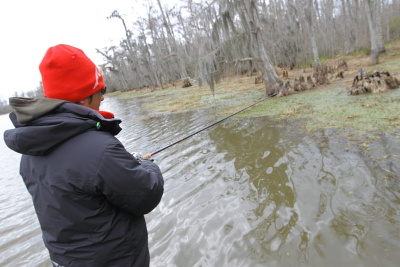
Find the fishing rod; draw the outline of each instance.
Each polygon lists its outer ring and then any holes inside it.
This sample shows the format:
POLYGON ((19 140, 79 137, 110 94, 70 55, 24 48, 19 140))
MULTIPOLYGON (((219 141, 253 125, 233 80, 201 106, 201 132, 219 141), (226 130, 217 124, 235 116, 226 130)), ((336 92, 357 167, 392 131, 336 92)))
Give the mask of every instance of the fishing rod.
POLYGON ((265 101, 267 99, 275 96, 277 94, 275 93, 264 98, 234 113, 215 122, 207 126, 202 128, 203 129, 198 130, 187 136, 158 150, 152 153, 147 154, 142 157, 144 159, 148 159, 152 156, 161 152, 195 135, 219 123, 239 113, 256 105, 261 102, 265 101))

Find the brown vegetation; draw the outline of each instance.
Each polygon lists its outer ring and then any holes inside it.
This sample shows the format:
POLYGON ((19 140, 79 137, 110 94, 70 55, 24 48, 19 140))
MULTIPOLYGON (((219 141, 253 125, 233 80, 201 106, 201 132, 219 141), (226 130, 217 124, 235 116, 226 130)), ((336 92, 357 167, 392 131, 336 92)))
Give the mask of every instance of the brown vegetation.
POLYGON ((183 80, 183 84, 182 88, 184 88, 192 86, 192 84, 190 80, 190 78, 184 78, 183 80))
POLYGON ((348 69, 348 65, 345 59, 339 59, 335 61, 329 61, 325 63, 320 63, 312 68, 308 68, 303 67, 301 70, 295 69, 289 73, 287 69, 278 70, 277 73, 281 72, 281 75, 283 82, 279 82, 273 85, 272 84, 273 90, 277 95, 278 97, 285 96, 298 92, 306 91, 320 86, 329 84, 331 81, 339 79, 344 79, 345 73, 348 69), (293 77, 291 80, 289 76, 293 77))
POLYGON ((399 88, 400 82, 396 77, 391 76, 389 72, 385 71, 375 71, 371 74, 369 74, 360 67, 356 76, 354 77, 352 85, 349 90, 349 94, 354 95, 364 94, 369 93, 378 93, 390 90, 399 88))
MULTIPOLYGON (((350 95, 356 95, 368 93, 378 93, 399 88, 400 86, 400 76, 397 72, 393 75, 386 71, 381 70, 368 73, 364 68, 370 69, 371 65, 367 57, 363 56, 345 56, 338 59, 333 59, 317 65, 319 66, 295 68, 289 72, 287 67, 277 68, 275 69, 282 79, 282 81, 273 85, 273 90, 276 92, 278 97, 286 96, 292 94, 303 92, 309 90, 318 88, 340 80, 346 83, 346 87, 350 95)), ((396 56, 400 48, 397 44, 388 49, 390 53, 380 55, 382 62, 389 60, 396 56)))

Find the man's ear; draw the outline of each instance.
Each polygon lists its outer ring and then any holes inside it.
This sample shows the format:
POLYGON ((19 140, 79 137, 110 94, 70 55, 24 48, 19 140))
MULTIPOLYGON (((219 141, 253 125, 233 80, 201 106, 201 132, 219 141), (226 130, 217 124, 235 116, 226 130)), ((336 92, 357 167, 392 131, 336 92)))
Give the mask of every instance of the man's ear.
POLYGON ((78 104, 84 106, 86 106, 87 102, 87 98, 84 99, 79 101, 78 104))

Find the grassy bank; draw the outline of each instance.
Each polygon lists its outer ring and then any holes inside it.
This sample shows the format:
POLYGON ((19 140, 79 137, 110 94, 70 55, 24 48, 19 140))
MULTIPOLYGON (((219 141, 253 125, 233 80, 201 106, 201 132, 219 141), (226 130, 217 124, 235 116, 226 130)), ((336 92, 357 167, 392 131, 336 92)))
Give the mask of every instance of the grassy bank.
MULTIPOLYGON (((269 99, 237 115, 236 117, 249 117, 268 116, 274 120, 303 120, 302 124, 307 131, 332 128, 359 133, 391 133, 398 134, 400 130, 400 89, 393 90, 378 94, 371 94, 354 96, 348 95, 347 91, 358 69, 362 68, 370 73, 375 70, 388 71, 400 79, 400 42, 395 42, 387 45, 387 53, 380 56, 380 64, 369 66, 368 55, 355 55, 340 57, 348 63, 348 69, 344 74, 346 78, 338 80, 331 80, 330 84, 304 92, 284 97, 269 99)), ((208 86, 200 87, 196 85, 185 89, 178 86, 154 91, 146 90, 116 93, 117 97, 124 98, 129 98, 147 95, 151 97, 146 107, 154 113, 161 112, 176 112, 194 109, 213 108, 213 112, 220 116, 225 116, 251 104, 265 96, 263 84, 254 85, 254 77, 235 76, 225 79, 215 86, 215 95, 211 93, 208 86)), ((312 69, 300 69, 289 73, 289 77, 293 78, 305 72, 312 73, 312 69)))

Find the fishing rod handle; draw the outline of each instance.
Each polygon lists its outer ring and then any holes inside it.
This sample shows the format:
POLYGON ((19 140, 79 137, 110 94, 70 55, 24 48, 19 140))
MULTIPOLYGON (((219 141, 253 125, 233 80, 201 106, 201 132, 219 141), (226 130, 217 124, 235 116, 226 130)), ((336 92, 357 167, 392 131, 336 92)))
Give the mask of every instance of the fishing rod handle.
POLYGON ((154 153, 149 153, 144 155, 143 154, 142 159, 146 159, 145 160, 152 158, 150 157, 154 155, 154 153))

